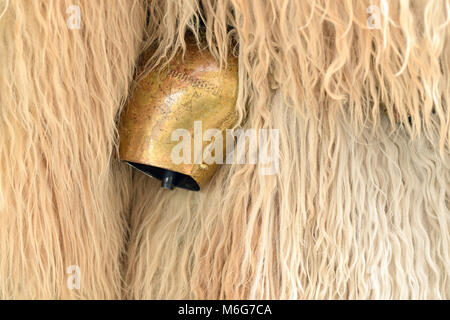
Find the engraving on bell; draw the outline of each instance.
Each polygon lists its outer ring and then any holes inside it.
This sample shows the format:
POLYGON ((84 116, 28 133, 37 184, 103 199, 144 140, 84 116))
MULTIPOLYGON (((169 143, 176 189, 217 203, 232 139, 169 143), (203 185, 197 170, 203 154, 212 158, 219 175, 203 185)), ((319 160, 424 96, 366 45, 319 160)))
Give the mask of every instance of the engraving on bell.
MULTIPOLYGON (((162 187, 169 189, 176 187, 197 191, 212 177, 220 164, 209 164, 192 162, 175 164, 171 156, 172 150, 180 142, 171 140, 173 131, 177 129, 184 129, 190 132, 191 144, 194 145, 194 122, 201 121, 203 130, 218 129, 225 136, 225 130, 233 127, 237 119, 235 109, 238 87, 238 65, 237 58, 231 55, 227 60, 227 65, 221 69, 219 64, 207 50, 200 50, 194 39, 188 37, 186 41, 187 47, 184 55, 180 52, 172 59, 168 65, 161 68, 156 68, 140 80, 132 94, 121 116, 119 127, 120 142, 119 149, 120 159, 146 174, 162 181, 162 187)), ((211 142, 202 141, 202 150, 211 142)), ((191 159, 195 158, 193 149, 191 159)))

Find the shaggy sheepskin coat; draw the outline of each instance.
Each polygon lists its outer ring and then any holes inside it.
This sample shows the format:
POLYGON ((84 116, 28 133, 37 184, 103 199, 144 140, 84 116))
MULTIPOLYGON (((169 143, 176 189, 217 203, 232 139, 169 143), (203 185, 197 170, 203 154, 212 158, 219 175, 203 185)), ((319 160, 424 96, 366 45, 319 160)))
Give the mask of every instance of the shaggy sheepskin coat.
POLYGON ((123 299, 261 299, 329 299, 450 298, 450 25, 450 0, 441 0, 67 0, 0 0, 0 298, 123 299), (160 183, 119 162, 117 155, 118 136, 117 123, 135 77, 138 58, 144 49, 154 45, 156 58, 163 62, 184 49, 187 32, 206 39, 207 49, 221 62, 231 51, 239 58, 239 89, 236 107, 242 128, 279 129, 279 170, 273 175, 258 175, 259 164, 223 165, 201 192, 160 190, 160 183), (80 28, 69 28, 73 7, 79 8, 80 28), (76 287, 68 284, 75 271, 79 278, 76 287))

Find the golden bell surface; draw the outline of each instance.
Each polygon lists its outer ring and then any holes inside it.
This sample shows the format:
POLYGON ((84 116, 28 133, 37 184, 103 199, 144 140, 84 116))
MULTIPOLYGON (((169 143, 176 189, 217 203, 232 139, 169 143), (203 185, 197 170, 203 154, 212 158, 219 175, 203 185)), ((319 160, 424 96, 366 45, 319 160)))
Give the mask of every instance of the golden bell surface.
POLYGON ((141 79, 129 100, 121 117, 119 128, 120 140, 119 153, 120 159, 146 174, 162 181, 162 186, 169 189, 176 187, 197 191, 212 177, 219 164, 202 162, 203 149, 212 143, 199 137, 199 124, 203 132, 212 129, 219 130, 223 136, 226 129, 232 128, 236 121, 235 109, 238 87, 238 65, 236 57, 230 56, 225 67, 220 70, 220 65, 207 50, 200 50, 193 38, 188 38, 186 51, 183 56, 181 52, 171 60, 169 65, 156 69, 141 79), (191 154, 183 155, 185 162, 174 161, 174 152, 181 142, 191 147, 185 149, 191 154), (186 133, 182 139, 173 139, 180 130, 186 133), (201 146, 200 152, 196 147, 201 146))

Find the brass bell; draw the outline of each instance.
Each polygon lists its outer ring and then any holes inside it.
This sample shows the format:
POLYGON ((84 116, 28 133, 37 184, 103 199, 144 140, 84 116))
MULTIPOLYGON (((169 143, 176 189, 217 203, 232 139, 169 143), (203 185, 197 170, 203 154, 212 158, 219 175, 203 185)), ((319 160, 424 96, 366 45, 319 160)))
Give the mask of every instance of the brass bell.
MULTIPOLYGON (((208 50, 201 50, 192 36, 186 39, 187 46, 184 55, 180 52, 167 64, 155 69, 140 80, 128 101, 120 119, 119 130, 120 139, 119 154, 120 159, 148 175, 162 181, 162 187, 169 189, 176 187, 197 191, 211 178, 218 167, 218 163, 206 164, 199 160, 194 147, 187 158, 192 160, 180 163, 173 160, 173 150, 181 142, 173 139, 174 130, 182 129, 191 134, 183 138, 191 141, 181 141, 193 145, 199 141, 195 136, 195 123, 201 123, 202 130, 217 129, 225 135, 225 130, 233 127, 237 119, 235 109, 238 87, 238 59, 230 54, 227 60, 227 65, 221 69, 219 64, 208 50)), ((201 139, 202 151, 210 143, 201 139)))

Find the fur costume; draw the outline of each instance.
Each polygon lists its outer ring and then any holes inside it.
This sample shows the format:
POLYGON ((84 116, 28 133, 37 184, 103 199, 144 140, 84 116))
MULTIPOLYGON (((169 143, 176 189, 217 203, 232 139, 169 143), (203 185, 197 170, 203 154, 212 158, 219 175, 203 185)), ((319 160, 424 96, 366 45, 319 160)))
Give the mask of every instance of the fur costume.
POLYGON ((300 299, 450 299, 450 283, 450 9, 450 0, 267 0, 0 0, 0 298, 163 299, 239 299, 243 298, 300 299), (155 64, 183 49, 186 32, 197 34, 204 23, 209 51, 221 62, 231 49, 239 58, 239 90, 237 108, 242 128, 279 128, 280 170, 273 176, 258 175, 258 164, 223 165, 206 188, 197 193, 184 190, 160 190, 159 183, 117 161, 117 122, 136 73, 135 67, 140 53, 150 45, 156 46, 155 64), (367 8, 373 4, 383 8, 380 29, 367 28, 367 8), (77 4, 81 10, 81 29, 67 28, 67 7, 77 4), (69 266, 79 266, 81 288, 72 290, 66 285, 69 266))

